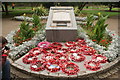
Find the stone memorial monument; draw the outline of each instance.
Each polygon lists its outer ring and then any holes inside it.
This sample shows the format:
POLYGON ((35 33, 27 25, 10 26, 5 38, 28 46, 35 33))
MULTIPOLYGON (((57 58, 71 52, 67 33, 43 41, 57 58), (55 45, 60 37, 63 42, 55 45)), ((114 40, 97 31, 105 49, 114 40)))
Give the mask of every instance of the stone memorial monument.
POLYGON ((77 35, 77 26, 74 13, 74 8, 72 7, 51 7, 50 9, 48 18, 46 28, 46 37, 47 41, 55 42, 70 41, 75 40, 77 35))

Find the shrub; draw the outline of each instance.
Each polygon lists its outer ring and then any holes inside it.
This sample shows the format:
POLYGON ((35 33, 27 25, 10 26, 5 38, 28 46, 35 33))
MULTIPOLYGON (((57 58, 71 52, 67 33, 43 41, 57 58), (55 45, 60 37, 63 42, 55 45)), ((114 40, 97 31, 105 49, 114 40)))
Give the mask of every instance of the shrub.
POLYGON ((81 25, 86 32, 90 38, 91 39, 98 44, 103 46, 108 47, 108 46, 110 43, 112 39, 111 38, 106 32, 106 28, 108 25, 109 24, 105 24, 105 22, 108 17, 109 16, 104 16, 99 14, 101 13, 98 14, 99 16, 98 20, 96 20, 94 19, 94 15, 91 15, 87 16, 86 22, 88 22, 84 25, 81 25))
POLYGON ((48 15, 48 9, 47 9, 43 6, 42 5, 39 7, 33 8, 34 14, 37 14, 39 16, 44 16, 48 15))
POLYGON ((39 16, 38 16, 35 14, 33 14, 32 18, 33 16, 32 24, 33 22, 33 26, 30 26, 28 21, 27 23, 25 18, 25 22, 24 20, 20 25, 20 29, 15 33, 17 34, 13 36, 13 39, 16 45, 17 46, 23 43, 24 42, 30 40, 33 36, 34 38, 34 36, 36 32, 37 31, 42 28, 40 27, 42 26, 40 22, 39 16))

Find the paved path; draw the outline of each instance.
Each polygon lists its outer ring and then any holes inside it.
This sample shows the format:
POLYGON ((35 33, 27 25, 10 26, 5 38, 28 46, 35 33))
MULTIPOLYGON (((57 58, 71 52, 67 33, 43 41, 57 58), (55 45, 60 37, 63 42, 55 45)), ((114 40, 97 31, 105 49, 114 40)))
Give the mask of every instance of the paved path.
POLYGON ((116 33, 120 35, 120 33, 118 33, 120 29, 120 27, 119 29, 120 25, 118 25, 120 20, 120 14, 118 18, 118 16, 114 16, 107 19, 106 23, 108 24, 108 29, 115 31, 116 33))
MULTIPOLYGON (((21 22, 21 21, 10 20, 12 19, 10 18, 3 18, 2 21, 2 35, 5 36, 11 31, 14 30, 18 29, 21 22)), ((118 35, 118 28, 119 24, 118 26, 118 21, 120 21, 120 17, 118 20, 118 16, 113 16, 115 17, 110 17, 112 18, 107 19, 106 23, 109 24, 108 27, 108 29, 112 30, 116 32, 118 35)), ((120 31, 120 28, 119 29, 120 31)), ((120 33, 119 34, 120 36, 120 33)))
POLYGON ((3 18, 2 21, 2 35, 5 36, 9 33, 10 33, 10 31, 18 29, 21 22, 21 21, 10 20, 12 19, 10 18, 3 18))

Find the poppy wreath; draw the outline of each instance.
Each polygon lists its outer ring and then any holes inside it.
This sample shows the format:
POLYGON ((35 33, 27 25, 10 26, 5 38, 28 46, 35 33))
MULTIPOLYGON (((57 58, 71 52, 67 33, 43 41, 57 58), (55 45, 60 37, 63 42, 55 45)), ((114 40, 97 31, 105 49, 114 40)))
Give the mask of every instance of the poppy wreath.
POLYGON ((49 46, 48 48, 43 49, 43 52, 48 53, 50 53, 51 52, 53 48, 49 46))
POLYGON ((48 61, 55 60, 55 58, 54 54, 48 53, 49 54, 44 54, 42 57, 43 60, 48 61))
POLYGON ((22 59, 23 63, 28 64, 30 64, 36 61, 38 59, 37 56, 36 58, 34 54, 30 54, 28 55, 27 55, 22 59))
POLYGON ((89 60, 91 61, 86 61, 84 65, 85 65, 85 67, 89 70, 96 71, 100 69, 101 68, 100 63, 95 61, 96 60, 89 60), (92 64, 94 65, 89 65, 92 64))
POLYGON ((80 44, 85 45, 88 43, 84 42, 86 41, 82 39, 78 39, 76 40, 77 44, 78 45, 82 45, 80 44))
POLYGON ((69 49, 61 48, 57 50, 55 50, 55 53, 66 53, 68 50, 69 49))
POLYGON ((50 52, 45 49, 41 49, 41 53, 46 54, 50 52))
POLYGON ((63 63, 69 61, 70 61, 67 54, 61 53, 57 53, 55 56, 55 58, 59 63, 63 63))
POLYGON ((65 65, 61 64, 61 68, 63 72, 69 75, 76 75, 79 70, 79 66, 74 63, 70 62, 68 63, 63 64, 65 65), (73 69, 68 69, 68 68, 72 68, 73 69))
POLYGON ((46 65, 46 69, 50 72, 56 72, 60 71, 60 68, 59 63, 53 60, 53 61, 48 62, 46 65))
POLYGON ((55 49, 60 49, 62 46, 63 45, 57 42, 55 42, 51 44, 51 48, 52 47, 55 49))
POLYGON ((90 56, 95 54, 96 50, 95 51, 92 47, 86 46, 84 46, 81 50, 83 51, 84 55, 90 55, 90 56))
POLYGON ((50 44, 49 42, 40 42, 40 44, 39 42, 37 46, 41 48, 47 48, 51 45, 50 44))
POLYGON ((84 56, 81 54, 73 53, 73 55, 72 53, 70 57, 71 59, 71 60, 76 62, 80 62, 85 60, 85 56, 84 56))
POLYGON ((92 59, 94 59, 99 62, 102 63, 106 63, 107 61, 107 57, 104 56, 100 54, 96 54, 92 56, 92 59))
POLYGON ((76 47, 72 47, 67 49, 69 50, 68 51, 71 53, 78 53, 79 51, 76 47))
POLYGON ((41 49, 38 47, 36 47, 32 49, 27 53, 31 53, 37 55, 41 54, 41 49))
POLYGON ((74 47, 75 46, 75 42, 71 41, 69 41, 65 43, 65 46, 70 47, 74 47))
POLYGON ((45 70, 45 67, 46 63, 40 60, 38 60, 36 61, 30 65, 30 69, 33 71, 38 71, 36 72, 40 71, 45 70), (40 67, 39 65, 40 63, 40 67))

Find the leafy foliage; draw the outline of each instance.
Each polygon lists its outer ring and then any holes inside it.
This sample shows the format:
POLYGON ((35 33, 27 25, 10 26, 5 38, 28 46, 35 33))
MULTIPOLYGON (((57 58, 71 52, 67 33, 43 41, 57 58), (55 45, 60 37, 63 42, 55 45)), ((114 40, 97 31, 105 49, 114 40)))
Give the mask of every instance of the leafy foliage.
POLYGON ((40 5, 42 6, 35 8, 33 8, 34 14, 38 15, 39 16, 44 16, 48 15, 48 8, 47 10, 44 6, 40 5))
POLYGON ((105 24, 105 22, 108 17, 108 16, 99 15, 99 16, 98 20, 96 20, 94 19, 94 15, 91 15, 87 16, 87 18, 86 22, 88 22, 84 25, 82 25, 83 29, 85 30, 88 35, 92 40, 100 45, 107 47, 110 43, 111 41, 111 37, 107 34, 106 33, 106 28, 108 25, 109 24, 105 24))
POLYGON ((20 25, 20 29, 16 32, 16 35, 14 35, 13 39, 16 45, 17 46, 23 43, 24 42, 30 40, 33 36, 34 38, 34 36, 37 30, 38 32, 39 28, 40 30, 42 25, 40 22, 39 16, 38 16, 35 14, 33 14, 33 21, 32 19, 33 26, 30 26, 28 22, 25 21, 27 20, 23 21, 20 25))
POLYGON ((38 17, 36 14, 34 14, 32 15, 33 19, 32 21, 33 23, 33 27, 40 27, 41 26, 40 21, 39 15, 38 17))
POLYGON ((75 8, 74 6, 74 12, 76 16, 79 16, 80 12, 80 11, 77 5, 75 8))
POLYGON ((93 35, 94 33, 93 38, 94 39, 96 39, 99 43, 100 41, 104 36, 106 27, 109 25, 107 24, 105 24, 105 20, 106 20, 108 16, 103 17, 101 14, 98 20, 94 26, 93 31, 93 35))

